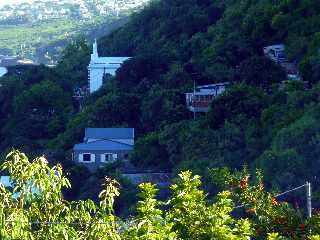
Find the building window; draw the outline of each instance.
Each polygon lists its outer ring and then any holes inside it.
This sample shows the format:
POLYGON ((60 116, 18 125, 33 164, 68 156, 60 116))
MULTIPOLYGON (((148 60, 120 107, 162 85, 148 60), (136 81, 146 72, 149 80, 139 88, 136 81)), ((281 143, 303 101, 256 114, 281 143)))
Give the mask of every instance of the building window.
POLYGON ((91 160, 91 154, 83 154, 83 161, 86 162, 90 162, 91 160))
POLYGON ((105 162, 108 163, 116 161, 118 157, 118 155, 114 153, 104 153, 106 154, 101 154, 101 162, 105 162))
POLYGON ((90 153, 82 153, 84 154, 79 154, 79 162, 88 163, 95 162, 95 155, 90 153))

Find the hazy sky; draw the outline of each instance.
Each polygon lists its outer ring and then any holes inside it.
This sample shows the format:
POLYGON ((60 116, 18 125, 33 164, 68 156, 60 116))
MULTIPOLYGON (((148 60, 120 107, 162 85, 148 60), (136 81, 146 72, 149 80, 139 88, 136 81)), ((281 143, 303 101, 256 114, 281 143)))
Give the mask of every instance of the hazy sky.
POLYGON ((25 2, 29 2, 29 3, 35 0, 0 0, 0 7, 4 6, 2 5, 11 4, 17 4, 25 2))

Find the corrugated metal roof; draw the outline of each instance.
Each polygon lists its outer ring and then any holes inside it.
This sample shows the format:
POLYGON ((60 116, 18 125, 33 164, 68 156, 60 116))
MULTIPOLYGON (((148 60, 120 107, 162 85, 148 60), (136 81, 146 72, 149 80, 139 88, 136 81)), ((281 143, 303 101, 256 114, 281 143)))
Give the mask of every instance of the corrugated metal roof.
POLYGON ((97 140, 99 141, 95 141, 88 143, 84 143, 76 144, 73 149, 76 150, 80 150, 97 151, 101 150, 102 151, 109 151, 126 150, 128 151, 133 150, 133 146, 126 144, 108 140, 97 140))
POLYGON ((85 131, 85 138, 100 139, 134 139, 134 129, 132 128, 86 128, 85 131))

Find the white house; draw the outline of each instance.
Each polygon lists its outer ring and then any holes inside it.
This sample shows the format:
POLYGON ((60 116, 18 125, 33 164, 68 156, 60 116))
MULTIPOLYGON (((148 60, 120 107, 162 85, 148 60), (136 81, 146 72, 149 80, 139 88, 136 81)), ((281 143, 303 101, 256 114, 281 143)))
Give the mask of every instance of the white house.
POLYGON ((285 51, 285 45, 283 44, 276 44, 278 45, 274 45, 268 46, 263 48, 264 54, 264 55, 270 59, 283 67, 286 71, 288 80, 301 80, 297 64, 293 62, 289 62, 286 56, 285 51))
POLYGON ((265 47, 263 49, 265 56, 269 58, 275 62, 278 63, 282 63, 287 61, 285 54, 285 46, 282 44, 276 44, 278 45, 273 45, 265 47))
POLYGON ((228 82, 224 82, 220 83, 213 84, 198 86, 196 89, 195 87, 193 92, 185 93, 186 99, 187 108, 192 112, 208 112, 209 110, 210 105, 213 100, 213 99, 222 94, 226 91, 226 89, 230 83, 228 82))
POLYGON ((116 74, 116 70, 121 67, 124 61, 125 61, 131 58, 127 57, 99 57, 98 52, 97 46, 97 42, 96 39, 93 45, 93 52, 91 55, 91 59, 90 63, 88 67, 89 79, 89 87, 90 93, 92 93, 96 91, 102 86, 103 82, 103 77, 107 74, 109 74, 113 76, 116 74))

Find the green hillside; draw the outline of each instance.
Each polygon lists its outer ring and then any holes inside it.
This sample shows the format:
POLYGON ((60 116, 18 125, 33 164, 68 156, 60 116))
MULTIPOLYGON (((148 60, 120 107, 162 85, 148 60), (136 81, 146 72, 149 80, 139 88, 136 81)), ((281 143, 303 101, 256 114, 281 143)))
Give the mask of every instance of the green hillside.
MULTIPOLYGON (((262 0, 258 1, 242 0, 163 0, 156 1, 140 13, 134 14, 126 25, 99 41, 101 55, 116 55, 133 56, 102 89, 88 98, 83 111, 79 112, 71 97, 74 87, 85 85, 87 80, 87 66, 91 49, 84 41, 76 42, 67 47, 57 68, 34 67, 19 70, 24 74, 18 75, 13 68, 10 76, 3 78, 0 93, 1 150, 4 152, 14 146, 32 154, 45 152, 54 160, 61 163, 73 174, 76 186, 72 196, 78 198, 84 192, 89 195, 86 171, 74 166, 70 159, 72 146, 81 141, 85 127, 107 127, 128 126, 136 128, 137 142, 130 160, 139 168, 177 172, 186 168, 204 176, 205 187, 213 193, 217 189, 209 180, 208 168, 225 167, 241 169, 245 164, 252 173, 257 167, 263 170, 268 187, 286 189, 309 180, 313 183, 315 192, 319 190, 318 186, 320 131, 318 121, 320 114, 319 95, 320 57, 319 53, 320 15, 320 2, 315 0, 286 1, 262 0), (205 84, 228 81, 233 85, 227 92, 212 102, 210 113, 204 115, 198 115, 196 121, 186 107, 184 93, 192 89, 194 80, 198 84, 205 84), (298 65, 303 81, 293 81, 280 88, 280 83, 287 78, 281 67, 263 56, 262 47, 284 42, 288 58, 298 65)), ((114 172, 108 168, 107 172, 114 172)))
MULTIPOLYGON (((60 57, 62 51, 65 46, 81 36, 85 36, 90 33, 94 29, 99 29, 101 25, 113 29, 120 20, 111 18, 107 20, 98 16, 97 18, 90 20, 77 22, 73 19, 57 19, 34 24, 10 25, 0 25, 0 54, 11 55, 17 55, 43 63, 55 63, 60 57)), ((102 34, 107 34, 109 30, 105 30, 102 34)))

